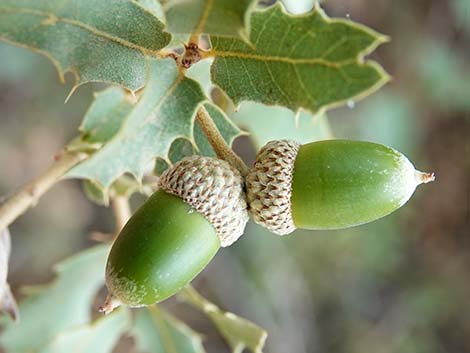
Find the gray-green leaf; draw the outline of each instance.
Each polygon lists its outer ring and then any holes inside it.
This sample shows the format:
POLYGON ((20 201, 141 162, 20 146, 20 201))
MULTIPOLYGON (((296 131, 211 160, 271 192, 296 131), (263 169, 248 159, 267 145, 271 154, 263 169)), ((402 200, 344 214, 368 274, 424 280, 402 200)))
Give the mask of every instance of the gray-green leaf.
POLYGON ((348 20, 328 18, 318 6, 308 14, 296 16, 287 14, 279 2, 266 10, 252 12, 251 18, 250 45, 239 39, 211 36, 212 48, 208 55, 216 56, 211 71, 213 82, 222 88, 236 104, 244 100, 255 101, 270 105, 281 105, 296 111, 301 108, 315 113, 324 108, 340 105, 351 99, 358 99, 376 90, 388 80, 387 74, 377 63, 363 59, 387 38, 366 27, 348 20))
POLYGON ((245 27, 246 19, 249 15, 249 10, 253 3, 253 0, 239 0, 235 1, 231 0, 169 0, 163 1, 168 25, 169 31, 173 33, 190 33, 218 35, 232 37, 247 38, 247 32, 245 27))
POLYGON ((108 246, 96 246, 62 262, 55 267, 57 278, 48 285, 32 287, 27 291, 31 294, 20 304, 20 312, 22 319, 20 324, 16 325, 10 321, 4 325, 4 329, 0 336, 0 342, 8 352, 23 353, 37 352, 55 337, 59 332, 77 325, 83 325, 90 321, 91 305, 94 297, 104 282, 104 270, 106 258, 109 250, 108 246))
POLYGON ((139 309, 137 312, 131 333, 135 339, 139 352, 148 353, 204 353, 205 351, 202 342, 201 336, 182 322, 163 310, 155 306, 149 306, 151 307, 139 309))
POLYGON ((254 353, 262 353, 263 348, 267 337, 267 332, 263 329, 255 324, 230 312, 225 312, 203 297, 191 286, 187 286, 179 293, 179 297, 203 312, 211 319, 221 334, 225 339, 231 348, 233 353, 242 353, 244 349, 248 349, 254 353))
MULTIPOLYGON (((173 164, 185 157, 196 154, 206 156, 215 157, 216 154, 198 123, 194 125, 194 136, 196 144, 194 147, 187 139, 178 139, 174 141, 171 147, 168 158, 170 163, 173 164)), ((204 106, 214 122, 222 136, 228 145, 231 146, 234 140, 238 137, 247 134, 231 121, 223 111, 212 103, 205 103, 204 106)), ((156 174, 159 175, 169 167, 169 163, 162 160, 158 160, 155 169, 156 174)))
POLYGON ((168 44, 171 38, 170 34, 163 30, 164 25, 151 12, 132 0, 110 0, 106 1, 88 0, 0 0, 0 39, 18 45, 29 48, 50 58, 56 67, 63 82, 65 72, 70 71, 75 75, 77 85, 92 81, 99 81, 116 83, 133 90, 141 88, 145 82, 146 74, 146 54, 156 56, 157 52, 168 44))
POLYGON ((93 322, 68 329, 61 332, 43 349, 40 350, 40 353, 64 353, 68 352, 79 353, 88 353, 92 352, 107 353, 111 353, 121 336, 130 327, 130 312, 126 309, 119 309, 112 313, 93 322))
POLYGON ((94 100, 86 113, 83 121, 79 129, 82 133, 81 140, 91 144, 102 144, 108 141, 118 132, 127 116, 133 108, 133 103, 131 99, 124 90, 118 87, 111 87, 100 92, 94 94, 94 100))
MULTIPOLYGON (((156 157, 167 159, 168 152, 173 141, 178 138, 185 138, 195 144, 193 132, 195 114, 198 107, 206 98, 198 83, 185 77, 178 69, 173 59, 150 59, 149 64, 149 77, 144 91, 139 101, 124 119, 118 132, 102 134, 102 136, 106 135, 107 142, 87 160, 72 169, 68 172, 67 177, 75 177, 93 180, 107 189, 116 178, 125 173, 130 173, 140 181, 146 170, 156 157)), ((95 121, 98 128, 103 122, 100 117, 95 121)), ((84 130, 85 136, 93 131, 84 130)), ((107 110, 114 110, 111 105, 107 110)), ((95 101, 94 106, 99 106, 95 101)))
POLYGON ((140 5, 144 7, 157 17, 159 19, 163 22, 166 22, 164 12, 162 6, 158 0, 136 0, 140 5))

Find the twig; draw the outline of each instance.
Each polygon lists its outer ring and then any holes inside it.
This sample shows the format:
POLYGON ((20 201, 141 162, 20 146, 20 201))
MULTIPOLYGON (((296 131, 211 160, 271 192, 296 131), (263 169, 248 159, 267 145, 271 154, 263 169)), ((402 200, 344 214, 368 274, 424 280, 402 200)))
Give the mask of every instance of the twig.
POLYGON ((88 155, 84 153, 74 153, 66 152, 56 157, 55 161, 44 174, 41 175, 24 187, 0 205, 0 229, 3 229, 10 225, 13 221, 31 207, 35 206, 41 196, 57 182, 58 182, 65 173, 74 166, 88 157, 88 155))
POLYGON ((128 197, 124 196, 117 196, 111 200, 111 205, 115 219, 116 223, 115 225, 116 229, 115 234, 117 236, 132 215, 128 197))
POLYGON ((196 117, 197 121, 201 127, 208 140, 215 151, 218 157, 230 163, 234 167, 239 170, 242 175, 244 176, 248 175, 249 169, 246 164, 242 161, 240 157, 234 153, 232 149, 228 146, 212 119, 205 108, 201 106, 198 111, 196 117))

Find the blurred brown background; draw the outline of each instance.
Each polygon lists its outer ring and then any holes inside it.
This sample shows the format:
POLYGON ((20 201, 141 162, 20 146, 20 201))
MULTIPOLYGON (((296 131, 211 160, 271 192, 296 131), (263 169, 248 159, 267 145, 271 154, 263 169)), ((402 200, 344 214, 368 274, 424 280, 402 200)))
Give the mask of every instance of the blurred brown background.
MULTIPOLYGON (((392 81, 377 93, 356 104, 329 112, 329 120, 334 137, 375 141, 392 146, 407 155, 419 169, 434 171, 437 177, 436 183, 420 187, 407 205, 393 214, 372 224, 341 231, 319 232, 301 232, 282 238, 270 234, 251 223, 245 236, 231 248, 222 251, 195 282, 196 287, 221 307, 251 319, 268 330, 267 353, 301 353, 314 352, 351 353, 368 352, 457 353, 470 352, 470 303, 469 184, 470 144, 469 140, 470 90, 470 0, 393 1, 389 0, 326 0, 323 5, 329 15, 350 18, 390 36, 391 42, 380 47, 373 55, 393 77, 392 81)), ((0 195, 7 195, 48 167, 56 152, 76 134, 76 130, 97 86, 85 85, 64 105, 71 83, 62 86, 49 60, 25 50, 0 43, 0 195)), ((45 282, 51 278, 54 263, 94 243, 88 239, 91 230, 112 231, 114 221, 111 212, 88 201, 82 192, 80 181, 67 181, 59 184, 43 197, 38 206, 25 214, 11 227, 13 246, 10 281, 14 291, 25 285, 45 282)), ((205 334, 209 353, 229 351, 208 321, 196 311, 169 300, 166 305, 197 330, 205 334)), ((253 159, 255 151, 248 138, 236 142, 236 149, 248 162, 253 159)), ((290 1, 291 10, 304 6, 302 1, 290 1)), ((142 200, 139 196, 132 199, 135 208, 142 200)))

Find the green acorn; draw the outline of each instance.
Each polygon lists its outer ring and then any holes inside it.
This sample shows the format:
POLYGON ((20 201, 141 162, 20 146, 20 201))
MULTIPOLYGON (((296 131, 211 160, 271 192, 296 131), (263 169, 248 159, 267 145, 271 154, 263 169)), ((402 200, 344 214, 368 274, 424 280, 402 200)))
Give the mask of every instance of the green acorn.
POLYGON ((261 149, 257 156, 254 166, 246 179, 247 197, 251 213, 255 221, 273 232, 281 235, 288 234, 298 228, 307 229, 339 229, 371 222, 391 213, 407 202, 419 184, 434 181, 434 174, 418 172, 405 156, 391 148, 376 143, 344 140, 328 140, 301 145, 294 141, 283 140, 270 142, 261 149))
POLYGON ((107 313, 122 304, 132 307, 146 306, 163 300, 176 293, 196 276, 209 263, 220 247, 229 246, 242 235, 248 219, 247 205, 245 199, 243 178, 237 170, 224 161, 215 158, 192 156, 182 160, 160 177, 160 189, 151 196, 135 213, 124 227, 115 241, 108 258, 106 269, 106 283, 109 293, 108 298, 99 311, 107 313))

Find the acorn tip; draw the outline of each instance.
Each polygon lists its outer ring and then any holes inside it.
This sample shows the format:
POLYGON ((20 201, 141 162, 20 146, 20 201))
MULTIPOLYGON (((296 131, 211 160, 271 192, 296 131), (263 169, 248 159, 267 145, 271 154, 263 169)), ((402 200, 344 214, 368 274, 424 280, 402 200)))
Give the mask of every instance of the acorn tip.
POLYGON ((106 315, 110 313, 115 309, 121 305, 122 303, 120 300, 111 293, 109 293, 104 303, 98 309, 99 312, 104 314, 106 315))
POLYGON ((417 171, 416 174, 417 180, 420 184, 423 183, 425 184, 428 183, 435 181, 435 175, 434 173, 430 173, 417 171))

